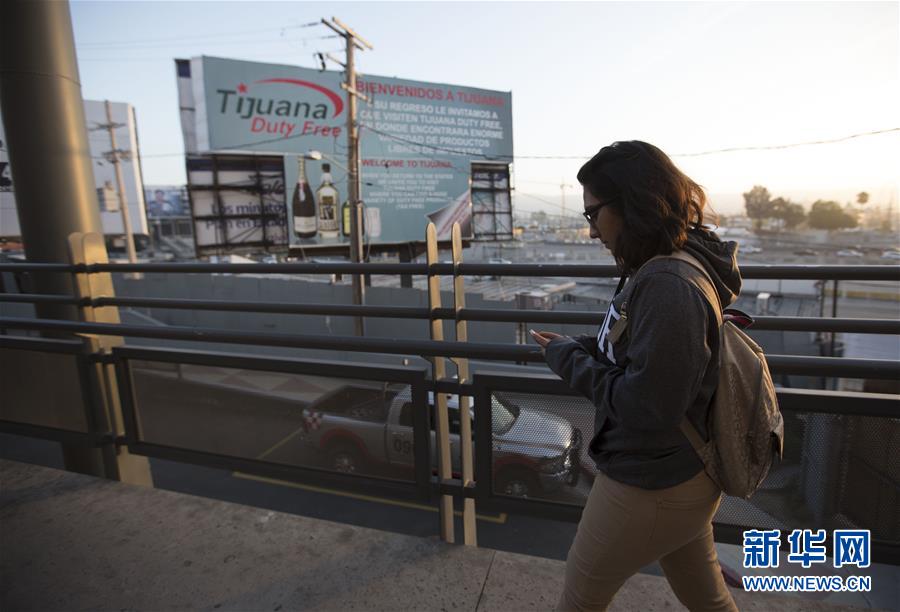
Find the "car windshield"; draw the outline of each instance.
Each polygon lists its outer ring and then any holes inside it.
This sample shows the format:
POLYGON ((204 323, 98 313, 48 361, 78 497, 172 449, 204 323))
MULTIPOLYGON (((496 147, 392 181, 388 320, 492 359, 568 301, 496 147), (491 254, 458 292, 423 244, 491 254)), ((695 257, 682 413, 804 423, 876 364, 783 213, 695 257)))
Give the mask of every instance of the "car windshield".
POLYGON ((509 431, 512 427, 519 415, 519 407, 496 395, 491 395, 492 413, 492 430, 494 435, 501 435, 509 431))

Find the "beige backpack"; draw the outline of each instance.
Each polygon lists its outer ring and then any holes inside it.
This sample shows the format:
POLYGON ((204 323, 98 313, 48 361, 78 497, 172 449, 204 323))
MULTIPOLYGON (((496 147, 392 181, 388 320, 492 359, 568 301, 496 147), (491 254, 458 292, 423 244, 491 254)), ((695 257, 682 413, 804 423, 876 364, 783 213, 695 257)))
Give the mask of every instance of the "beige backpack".
MULTIPOLYGON (((726 494, 747 499, 758 489, 767 475, 776 457, 781 458, 783 450, 783 421, 778 405, 776 393, 763 350, 735 324, 725 318, 717 298, 713 304, 720 330, 720 365, 718 386, 708 412, 707 429, 711 440, 705 443, 696 429, 685 416, 679 426, 702 460, 708 475, 726 494)), ((677 251, 668 257, 682 260, 699 270, 715 292, 711 277, 699 261, 683 251, 677 251)))

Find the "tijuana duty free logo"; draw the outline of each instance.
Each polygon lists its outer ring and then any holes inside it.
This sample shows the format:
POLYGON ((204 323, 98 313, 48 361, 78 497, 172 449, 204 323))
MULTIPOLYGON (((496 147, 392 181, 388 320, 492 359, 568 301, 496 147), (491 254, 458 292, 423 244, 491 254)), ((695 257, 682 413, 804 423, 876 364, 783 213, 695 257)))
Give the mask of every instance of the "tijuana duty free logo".
POLYGON ((342 126, 329 125, 329 106, 333 107, 332 121, 342 113, 345 103, 340 95, 321 85, 307 81, 289 78, 272 78, 255 81, 251 84, 239 83, 235 89, 216 89, 219 100, 219 114, 248 121, 250 133, 279 135, 285 138, 293 136, 317 136, 338 138, 342 132, 342 126), (271 88, 256 86, 273 85, 289 86, 293 93, 314 91, 318 93, 319 101, 306 101, 257 93, 271 88), (322 102, 322 96, 331 104, 322 102))

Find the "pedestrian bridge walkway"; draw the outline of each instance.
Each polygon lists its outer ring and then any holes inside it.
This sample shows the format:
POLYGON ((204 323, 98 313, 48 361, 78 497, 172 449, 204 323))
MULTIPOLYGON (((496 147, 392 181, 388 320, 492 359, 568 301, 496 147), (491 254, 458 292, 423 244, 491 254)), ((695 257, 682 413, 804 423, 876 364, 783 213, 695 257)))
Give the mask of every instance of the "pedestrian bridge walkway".
MULTIPOLYGON (((448 610, 515 611, 552 609, 562 585, 564 562, 480 548, 444 544, 436 538, 421 538, 340 524, 87 476, 0 459, 0 610, 268 610, 448 610)), ((639 575, 631 578, 613 602, 612 610, 667 611, 683 609, 662 577, 639 575)), ((821 601, 734 591, 740 610, 855 610, 821 601)))

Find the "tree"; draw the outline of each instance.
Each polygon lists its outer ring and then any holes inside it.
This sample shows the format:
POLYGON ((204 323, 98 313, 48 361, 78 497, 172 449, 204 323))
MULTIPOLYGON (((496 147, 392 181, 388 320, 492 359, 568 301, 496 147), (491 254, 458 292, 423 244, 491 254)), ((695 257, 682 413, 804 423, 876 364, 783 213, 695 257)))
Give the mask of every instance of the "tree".
POLYGON ((806 213, 799 204, 795 204, 789 200, 784 198, 778 197, 771 201, 772 213, 772 217, 781 221, 783 227, 789 229, 793 229, 802 223, 806 218, 806 213))
POLYGON ((868 201, 869 199, 869 195, 868 193, 863 191, 863 192, 858 193, 856 197, 857 199, 857 203, 861 205, 865 205, 868 201))
POLYGON ((806 214, 802 205, 794 203, 787 199, 779 197, 771 201, 772 213, 772 217, 780 220, 784 228, 793 229, 806 219, 806 214))
POLYGON ((747 216, 754 220, 754 224, 757 231, 761 228, 763 220, 772 217, 772 208, 771 195, 764 186, 756 185, 748 192, 742 194, 745 201, 745 208, 747 216))
POLYGON ((833 230, 856 227, 857 221, 855 216, 844 211, 840 205, 834 201, 817 200, 812 206, 808 218, 810 227, 832 231, 833 230))
POLYGON ((807 220, 807 215, 805 210, 801 204, 791 203, 789 206, 784 218, 786 227, 792 230, 807 220))

